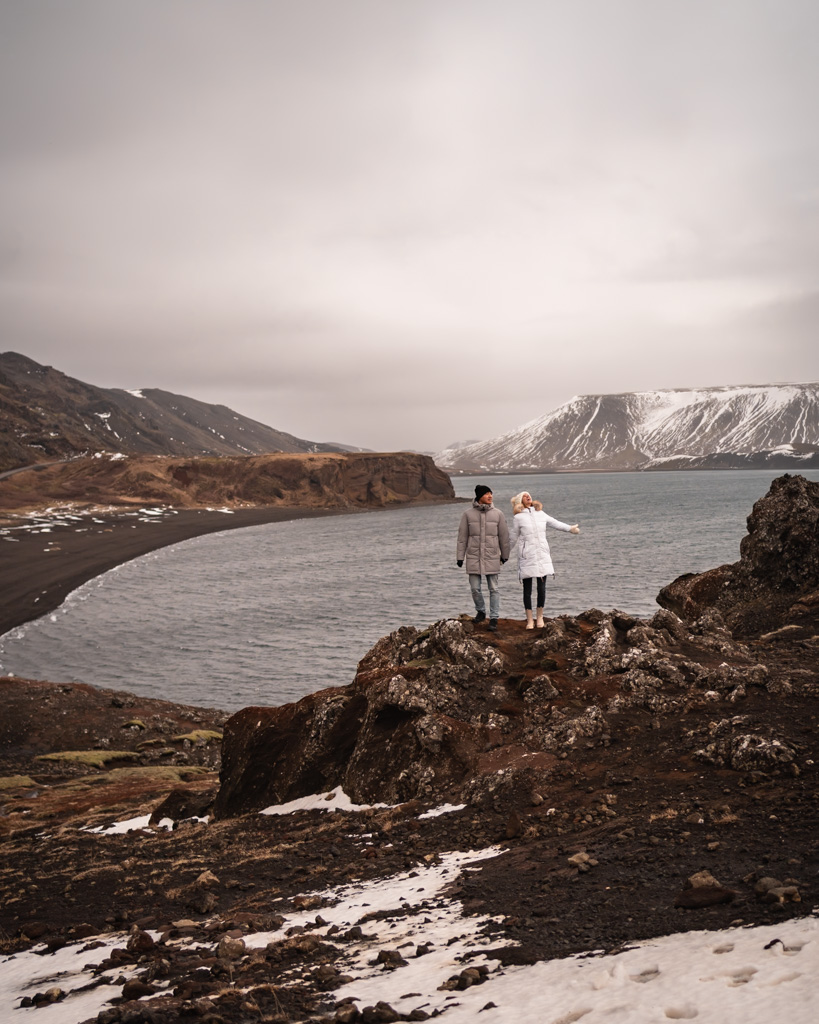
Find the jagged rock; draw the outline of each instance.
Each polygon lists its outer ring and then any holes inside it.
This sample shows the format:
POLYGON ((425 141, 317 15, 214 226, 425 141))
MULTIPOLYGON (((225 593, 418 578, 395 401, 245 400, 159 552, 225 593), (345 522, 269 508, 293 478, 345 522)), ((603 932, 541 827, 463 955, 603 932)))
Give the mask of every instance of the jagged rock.
POLYGON ((598 866, 598 861, 593 858, 585 851, 581 851, 567 858, 569 865, 577 868, 579 872, 583 873, 588 872, 592 868, 598 866))
POLYGON ((545 704, 549 701, 560 696, 559 692, 552 682, 548 675, 542 674, 534 678, 524 692, 524 700, 527 705, 540 705, 545 704))
POLYGON ((710 725, 712 740, 703 747, 694 751, 694 756, 700 760, 721 767, 727 767, 737 771, 775 771, 787 768, 793 771, 796 767, 796 752, 789 744, 775 737, 752 733, 734 731, 744 723, 723 719, 710 725))
POLYGON ((126 948, 131 952, 135 952, 140 954, 148 952, 155 948, 155 941, 148 933, 135 927, 128 939, 126 948))
POLYGON ((591 646, 587 651, 584 661, 585 672, 592 675, 599 675, 619 671, 622 667, 622 654, 618 649, 613 625, 608 619, 600 627, 591 646))
POLYGON ((407 962, 398 950, 381 949, 373 963, 383 965, 383 970, 393 970, 397 968, 407 966, 407 962))
POLYGON ((755 504, 747 522, 748 530, 740 545, 740 561, 698 574, 686 574, 665 587, 658 596, 658 603, 687 621, 700 620, 709 609, 720 611, 727 627, 736 635, 758 636, 791 624, 797 625, 807 618, 815 618, 819 580, 819 483, 786 474, 773 481, 767 494, 755 504))
POLYGON ((685 889, 698 888, 708 888, 719 887, 721 883, 712 875, 710 871, 703 869, 688 878, 685 885, 685 889))
POLYGON ((167 796, 152 812, 150 818, 150 824, 157 824, 165 818, 177 821, 195 817, 204 817, 211 811, 216 792, 212 787, 205 790, 196 790, 179 788, 171 791, 167 796))
MULTIPOLYGON (((663 716, 709 705, 745 702, 753 692, 814 694, 819 688, 815 673, 800 668, 772 673, 757 642, 750 646, 733 639, 734 606, 722 597, 704 602, 698 598, 683 609, 660 608, 647 622, 618 611, 591 609, 579 616, 548 620, 540 636, 512 628, 491 639, 465 617, 438 621, 423 631, 406 626, 381 639, 361 661, 352 684, 311 694, 297 703, 277 708, 247 708, 230 718, 224 728, 220 787, 214 807, 216 817, 229 817, 339 787, 356 803, 402 804, 410 800, 464 802, 509 813, 531 806, 531 793, 548 793, 557 763, 575 751, 609 745, 630 709, 650 712, 656 728, 663 716)), ((728 588, 734 602, 759 601, 784 584, 786 570, 777 571, 770 586, 756 571, 776 538, 788 558, 804 551, 782 524, 804 541, 817 518, 814 503, 819 487, 799 478, 782 477, 755 509, 749 520, 751 542, 743 542, 743 561, 730 569, 743 582, 740 590, 728 588)), ((700 761, 735 771, 797 771, 796 748, 756 723, 741 725, 735 717, 682 732, 684 744, 700 761)), ((816 609, 809 599, 816 586, 804 594, 804 608, 816 609)), ((794 568, 790 582, 805 581, 794 568)), ((798 603, 790 592, 788 608, 798 603)))
POLYGON ((335 1019, 338 1024, 352 1024, 360 1018, 360 1012, 353 1002, 340 1004, 336 1010, 335 1019))
POLYGON ((246 949, 245 943, 243 939, 225 935, 220 941, 218 945, 217 954, 220 959, 227 960, 237 959, 245 955, 246 949))
POLYGON ((364 1024, 391 1024, 401 1019, 399 1014, 387 1003, 383 1001, 379 1001, 373 1006, 365 1006, 361 1012, 361 1019, 364 1024))
POLYGON ((137 978, 132 978, 125 982, 122 989, 122 997, 124 1001, 138 1000, 145 996, 154 994, 158 990, 155 986, 148 984, 137 978))
POLYGON ((457 788, 467 776, 470 765, 486 745, 489 733, 506 728, 509 719, 494 707, 509 698, 506 689, 495 691, 493 680, 504 668, 504 654, 479 640, 460 620, 442 620, 423 632, 400 630, 381 641, 362 661, 352 686, 316 693, 291 706, 246 709, 231 718, 225 727, 221 785, 215 808, 216 816, 228 816, 340 785, 355 801, 400 803, 415 798, 429 798, 457 788))
POLYGON ((655 630, 659 631, 664 630, 672 637, 676 640, 683 640, 687 638, 688 634, 688 630, 684 622, 672 611, 666 608, 661 608, 655 614, 650 621, 650 626, 655 630))

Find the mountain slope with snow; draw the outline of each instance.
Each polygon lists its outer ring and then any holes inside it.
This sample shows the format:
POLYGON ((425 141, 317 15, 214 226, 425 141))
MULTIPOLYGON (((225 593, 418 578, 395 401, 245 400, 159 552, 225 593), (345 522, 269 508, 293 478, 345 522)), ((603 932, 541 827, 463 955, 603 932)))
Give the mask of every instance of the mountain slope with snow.
POLYGON ((60 371, 15 352, 0 352, 0 471, 47 461, 65 460, 89 453, 110 451, 136 455, 201 456, 259 455, 273 452, 302 453, 357 451, 353 446, 304 440, 241 415, 223 405, 214 405, 159 389, 104 389, 70 377, 60 371))
POLYGON ((819 465, 819 383, 724 387, 578 396, 555 410, 497 438, 437 453, 434 458, 439 467, 456 472, 494 472, 675 469, 684 468, 767 468, 810 467, 819 465))

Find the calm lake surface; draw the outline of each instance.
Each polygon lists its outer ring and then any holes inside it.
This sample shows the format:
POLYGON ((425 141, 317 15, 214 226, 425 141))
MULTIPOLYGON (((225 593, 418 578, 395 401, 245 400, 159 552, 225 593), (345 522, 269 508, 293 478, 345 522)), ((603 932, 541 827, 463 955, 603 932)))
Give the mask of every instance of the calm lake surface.
MULTIPOLYGON (((210 535, 165 548, 117 568, 76 590, 58 611, 0 637, 0 674, 93 684, 186 703, 235 710, 252 704, 275 705, 295 700, 317 689, 351 682, 358 661, 380 637, 404 624, 422 627, 438 619, 474 611, 465 573, 455 567, 455 539, 463 505, 445 505, 278 523, 210 535)), ((547 615, 574 614, 591 607, 616 608, 642 617, 654 614, 658 590, 682 573, 701 571, 737 559, 748 513, 779 473, 763 471, 694 472, 454 477, 457 495, 472 497, 477 482, 491 485, 497 507, 511 517, 510 496, 527 488, 553 517, 582 526, 580 536, 548 531, 557 576, 547 582, 547 615)), ((524 618, 515 558, 504 569, 501 579, 501 618, 524 618)), ((819 480, 816 470, 803 475, 819 480)))

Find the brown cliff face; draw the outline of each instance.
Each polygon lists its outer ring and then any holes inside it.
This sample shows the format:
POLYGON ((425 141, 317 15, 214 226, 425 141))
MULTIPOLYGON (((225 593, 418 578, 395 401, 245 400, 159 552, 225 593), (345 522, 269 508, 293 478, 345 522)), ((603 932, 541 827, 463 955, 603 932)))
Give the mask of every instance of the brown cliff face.
POLYGON ((819 605, 819 483, 786 474, 772 482, 769 492, 755 504, 747 522, 748 530, 740 545, 740 561, 698 574, 689 574, 679 577, 660 592, 657 602, 687 620, 699 618, 711 607, 721 613, 728 627, 738 636, 753 636, 790 625, 797 630, 803 623, 808 629, 819 605))
POLYGON ((279 454, 225 458, 107 457, 86 458, 22 472, 0 481, 0 506, 6 510, 39 507, 47 503, 64 503, 110 505, 156 503, 188 508, 222 505, 230 507, 263 506, 293 506, 313 508, 383 508, 403 503, 454 499, 454 491, 449 477, 435 465, 430 457, 412 453, 322 453, 314 454, 279 454))

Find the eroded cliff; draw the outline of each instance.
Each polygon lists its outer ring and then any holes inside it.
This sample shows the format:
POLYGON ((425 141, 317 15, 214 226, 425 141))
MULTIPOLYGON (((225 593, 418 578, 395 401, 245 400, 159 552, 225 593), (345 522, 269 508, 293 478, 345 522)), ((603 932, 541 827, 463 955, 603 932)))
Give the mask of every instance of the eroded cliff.
POLYGON ((277 454, 241 457, 186 458, 102 456, 84 458, 18 473, 0 482, 0 507, 8 510, 41 506, 45 503, 65 503, 111 505, 142 503, 160 503, 182 508, 222 505, 230 507, 263 506, 293 506, 313 508, 379 508, 404 503, 454 499, 454 492, 450 479, 428 456, 402 452, 398 453, 351 453, 277 454))

